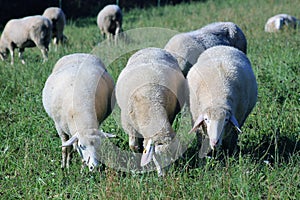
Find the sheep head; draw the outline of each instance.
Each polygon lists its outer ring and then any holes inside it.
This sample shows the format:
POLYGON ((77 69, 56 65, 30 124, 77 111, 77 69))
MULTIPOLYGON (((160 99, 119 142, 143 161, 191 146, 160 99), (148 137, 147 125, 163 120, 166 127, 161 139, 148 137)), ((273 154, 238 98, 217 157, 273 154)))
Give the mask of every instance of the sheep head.
POLYGON ((1 46, 0 47, 0 58, 3 62, 6 58, 7 60, 8 54, 8 49, 1 46))
POLYGON ((194 131, 199 127, 202 125, 204 132, 206 132, 209 138, 210 142, 210 146, 213 151, 217 146, 222 144, 222 139, 224 131, 225 128, 228 123, 231 123, 240 133, 241 131, 239 125, 234 115, 231 114, 231 112, 225 109, 216 108, 214 109, 207 109, 204 113, 199 115, 199 116, 195 122, 193 127, 190 133, 194 131))
POLYGON ((153 139, 149 139, 147 142, 146 148, 144 149, 141 160, 141 165, 142 167, 146 165, 152 161, 152 160, 160 166, 157 168, 159 177, 164 175, 164 173, 162 169, 170 164, 178 158, 182 152, 182 147, 178 138, 176 137, 174 132, 173 138, 169 137, 166 138, 165 141, 158 142, 153 139))
POLYGON ((76 143, 77 143, 77 150, 83 160, 84 164, 88 166, 90 171, 93 171, 94 169, 99 163, 98 153, 100 152, 102 138, 111 138, 116 136, 108 133, 105 133, 96 129, 87 129, 89 130, 85 130, 84 134, 78 132, 69 139, 69 140, 62 144, 62 147, 70 146, 76 143))

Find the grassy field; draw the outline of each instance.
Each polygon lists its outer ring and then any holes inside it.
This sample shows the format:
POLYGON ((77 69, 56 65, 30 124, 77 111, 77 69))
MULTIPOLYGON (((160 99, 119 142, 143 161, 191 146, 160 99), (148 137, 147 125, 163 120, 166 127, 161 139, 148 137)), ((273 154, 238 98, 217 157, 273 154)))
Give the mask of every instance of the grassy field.
MULTIPOLYGON (((300 88, 300 33, 295 31, 287 31, 277 34, 266 34, 262 28, 269 17, 279 13, 287 13, 299 17, 299 4, 293 0, 282 1, 276 0, 227 0, 229 1, 213 0, 202 3, 192 3, 141 10, 137 9, 124 12, 124 30, 128 31, 133 30, 132 37, 136 30, 153 36, 150 43, 142 42, 141 46, 127 47, 116 54, 109 53, 113 47, 104 46, 96 24, 96 17, 77 20, 69 20, 65 32, 69 40, 65 47, 49 53, 49 61, 43 64, 41 54, 38 49, 27 49, 24 55, 27 65, 22 65, 19 59, 15 58, 15 66, 10 66, 9 61, 0 63, 0 142, 0 199, 157 199, 300 199, 300 143, 300 88), (240 152, 237 156, 227 158, 223 161, 212 159, 198 160, 193 141, 190 146, 187 155, 177 161, 170 168, 168 175, 163 178, 158 178, 155 172, 140 174, 126 172, 107 167, 100 172, 90 173, 85 170, 80 174, 81 165, 78 153, 74 154, 73 161, 68 172, 60 169, 61 153, 61 143, 54 127, 53 121, 47 116, 42 104, 42 90, 45 82, 57 60, 65 55, 77 52, 95 53, 108 63, 108 70, 116 81, 120 71, 126 64, 128 58, 138 47, 161 46, 173 33, 197 29, 214 21, 233 21, 244 31, 248 41, 248 55, 258 82, 259 92, 257 105, 242 128, 243 133, 239 138, 240 152), (157 28, 153 32, 148 27, 167 28, 160 33, 157 28)), ((118 135, 113 141, 120 149, 128 150, 128 138, 120 125, 118 108, 101 126, 102 130, 118 135)), ((178 119, 174 125, 180 134, 185 134, 191 127, 187 116, 178 119)))

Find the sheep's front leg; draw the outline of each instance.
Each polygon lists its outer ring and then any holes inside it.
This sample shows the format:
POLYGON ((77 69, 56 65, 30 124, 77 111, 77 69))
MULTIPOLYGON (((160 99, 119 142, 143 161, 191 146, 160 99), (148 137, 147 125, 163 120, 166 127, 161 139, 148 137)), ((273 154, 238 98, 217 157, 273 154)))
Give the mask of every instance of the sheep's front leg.
MULTIPOLYGON (((61 167, 62 169, 67 168, 69 168, 71 157, 72 150, 72 146, 68 146, 66 147, 62 147, 62 154, 61 167)), ((67 140, 68 142, 69 136, 67 134, 62 131, 60 127, 56 124, 55 123, 56 129, 57 131, 59 136, 60 136, 62 144, 64 144, 67 140)))
POLYGON ((153 160, 157 170, 158 176, 161 177, 165 176, 166 172, 166 170, 162 168, 161 164, 159 162, 161 161, 158 159, 154 156, 153 155, 153 160))
POLYGON ((122 127, 123 127, 125 131, 129 136, 129 145, 130 149, 137 153, 142 153, 143 149, 143 140, 144 140, 142 136, 138 133, 134 127, 132 126, 128 117, 129 116, 124 113, 122 113, 121 116, 122 127))
POLYGON ((142 153, 143 147, 142 149, 143 144, 142 146, 143 142, 143 138, 138 136, 136 135, 138 134, 133 134, 135 135, 129 135, 129 145, 130 149, 137 153, 142 153))

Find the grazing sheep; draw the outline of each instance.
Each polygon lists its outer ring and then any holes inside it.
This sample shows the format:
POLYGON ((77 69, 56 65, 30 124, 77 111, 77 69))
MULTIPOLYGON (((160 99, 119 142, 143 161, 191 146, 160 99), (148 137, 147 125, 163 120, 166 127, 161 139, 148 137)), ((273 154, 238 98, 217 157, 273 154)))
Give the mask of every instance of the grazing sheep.
POLYGON ((241 29, 235 24, 231 22, 216 22, 207 25, 197 30, 189 32, 183 33, 178 34, 172 37, 165 46, 164 49, 168 51, 174 55, 177 59, 180 67, 184 75, 186 76, 189 70, 196 62, 200 54, 207 49, 214 46, 219 45, 226 45, 235 47, 241 50, 246 54, 247 48, 247 41, 245 36, 241 29))
POLYGON ((56 46, 56 50, 59 43, 63 43, 66 37, 63 33, 66 22, 65 14, 64 14, 63 10, 57 7, 49 7, 44 11, 43 16, 44 16, 51 20, 52 24, 52 34, 53 42, 56 46))
POLYGON ((185 79, 181 72, 176 59, 170 54, 163 49, 155 48, 147 48, 139 51, 130 57, 126 66, 120 74, 116 86, 116 99, 121 111, 121 119, 122 125, 126 133, 129 134, 129 145, 132 150, 140 150, 143 148, 139 144, 139 140, 143 138, 143 145, 145 149, 141 161, 141 166, 145 166, 153 159, 159 176, 164 175, 163 164, 170 164, 171 160, 175 157, 177 152, 180 148, 179 140, 175 137, 175 133, 172 127, 173 120, 183 104, 185 100, 184 96, 186 84, 185 79))
POLYGON ((299 21, 296 17, 286 14, 278 14, 268 19, 265 25, 265 29, 264 27, 265 32, 277 32, 281 30, 285 27, 295 29, 299 26, 299 21))
POLYGON ((51 40, 52 31, 52 25, 51 21, 47 18, 42 16, 37 15, 35 16, 31 16, 19 19, 13 19, 7 22, 2 33, 0 41, 0 56, 2 60, 6 59, 9 50, 11 57, 11 64, 14 65, 14 49, 19 47, 19 57, 23 65, 25 62, 22 55, 26 47, 33 47, 37 46, 41 51, 45 62, 48 57, 48 47, 51 40))
POLYGON ((196 64, 192 67, 187 76, 187 81, 189 86, 190 98, 190 109, 194 124, 191 132, 196 130, 202 126, 203 134, 208 135, 211 149, 213 149, 218 145, 222 144, 222 148, 232 154, 237 144, 237 133, 232 129, 233 125, 239 132, 242 125, 243 125, 247 117, 255 105, 257 100, 257 85, 255 76, 252 70, 250 62, 245 54, 236 48, 228 46, 215 46, 204 51, 199 57, 196 64))
POLYGON ((106 137, 113 137, 113 135, 98 130, 99 124, 110 114, 112 109, 111 100, 114 84, 103 63, 95 56, 89 54, 77 53, 62 57, 55 65, 51 75, 48 77, 43 90, 43 104, 46 111, 50 117, 54 120, 56 129, 62 141, 62 168, 69 167, 72 145, 73 144, 85 163, 89 168, 91 172, 99 161, 99 156, 97 153, 101 147, 101 141, 106 137))
POLYGON ((100 11, 97 17, 97 24, 103 36, 103 38, 105 38, 105 34, 109 40, 115 37, 115 41, 116 41, 118 36, 122 30, 122 18, 123 18, 121 9, 120 8, 118 5, 107 5, 100 11))

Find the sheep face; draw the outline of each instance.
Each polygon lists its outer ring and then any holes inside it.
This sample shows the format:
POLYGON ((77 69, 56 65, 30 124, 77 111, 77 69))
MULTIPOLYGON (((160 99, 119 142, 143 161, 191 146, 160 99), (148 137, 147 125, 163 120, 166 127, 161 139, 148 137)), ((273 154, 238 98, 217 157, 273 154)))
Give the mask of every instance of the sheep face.
POLYGON ((158 176, 163 176, 165 175, 165 171, 166 170, 162 169, 169 165, 172 161, 176 160, 182 150, 182 147, 180 143, 179 139, 174 136, 174 139, 168 138, 162 143, 163 142, 156 142, 151 139, 143 142, 147 143, 146 147, 143 152, 143 154, 141 160, 141 166, 145 166, 146 165, 153 159, 154 162, 156 166, 158 174, 158 176))
POLYGON ((210 109, 212 108, 204 110, 203 114, 199 115, 198 119, 196 120, 193 128, 192 131, 196 130, 201 124, 202 126, 205 134, 207 134, 209 138, 210 142, 210 146, 213 151, 216 147, 217 147, 222 144, 222 140, 224 133, 225 128, 228 124, 229 122, 239 131, 240 131, 238 122, 237 121, 234 115, 231 114, 231 112, 225 109, 219 108, 210 109))
POLYGON ((227 124, 229 120, 230 116, 230 113, 224 110, 212 110, 210 112, 206 112, 203 116, 203 119, 204 127, 206 127, 206 130, 209 137, 210 142, 210 146, 212 150, 214 150, 216 146, 220 145, 222 142, 222 137, 224 132, 224 128, 227 124))
POLYGON ((96 166, 98 166, 99 162, 98 158, 98 154, 100 151, 101 146, 101 142, 104 138, 111 137, 115 137, 114 135, 102 132, 96 129, 89 129, 85 131, 84 136, 81 136, 81 134, 77 132, 77 134, 76 134, 65 143, 61 146, 70 146, 77 142, 77 150, 80 155, 82 159, 84 164, 87 165, 90 171, 93 171, 96 166))

